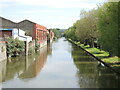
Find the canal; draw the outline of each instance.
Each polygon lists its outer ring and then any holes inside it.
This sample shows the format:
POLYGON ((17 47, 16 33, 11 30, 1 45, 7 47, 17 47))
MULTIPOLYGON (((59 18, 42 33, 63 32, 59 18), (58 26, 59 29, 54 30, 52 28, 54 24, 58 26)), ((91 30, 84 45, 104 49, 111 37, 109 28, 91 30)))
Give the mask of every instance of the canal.
POLYGON ((2 76, 0 80, 0 86, 1 84, 3 88, 112 88, 119 87, 120 79, 117 75, 108 68, 99 66, 99 62, 90 56, 85 53, 87 52, 85 52, 78 47, 69 42, 64 39, 66 38, 61 38, 56 41, 55 41, 51 44, 42 48, 38 54, 37 52, 37 54, 25 57, 26 56, 22 56, 15 58, 13 58, 7 61, 0 63, 2 65, 1 70, 2 76))

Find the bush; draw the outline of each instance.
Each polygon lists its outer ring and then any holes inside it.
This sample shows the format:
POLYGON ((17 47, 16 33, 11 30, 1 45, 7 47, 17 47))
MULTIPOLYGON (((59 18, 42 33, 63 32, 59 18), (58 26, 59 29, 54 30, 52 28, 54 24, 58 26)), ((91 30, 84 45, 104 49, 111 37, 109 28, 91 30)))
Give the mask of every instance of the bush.
POLYGON ((7 55, 10 56, 17 56, 21 54, 21 53, 25 51, 25 46, 24 42, 17 39, 18 38, 14 39, 12 38, 8 38, 6 39, 7 43, 7 55))

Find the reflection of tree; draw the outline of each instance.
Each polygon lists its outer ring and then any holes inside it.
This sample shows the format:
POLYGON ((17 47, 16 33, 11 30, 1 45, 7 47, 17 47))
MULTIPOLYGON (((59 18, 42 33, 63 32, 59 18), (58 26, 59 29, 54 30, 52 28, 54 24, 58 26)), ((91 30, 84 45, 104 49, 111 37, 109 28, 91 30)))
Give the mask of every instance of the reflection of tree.
POLYGON ((7 65, 5 79, 5 81, 13 79, 16 75, 25 71, 25 57, 15 57, 17 58, 12 58, 10 63, 9 61, 7 64, 7 65))
POLYGON ((98 67, 98 63, 94 60, 93 59, 93 58, 89 56, 82 50, 80 48, 73 45, 72 56, 74 60, 74 62, 77 68, 77 76, 79 79, 79 81, 78 82, 81 88, 93 88, 104 87, 102 88, 109 87, 118 87, 118 79, 116 79, 116 77, 109 69, 104 67, 102 68, 103 67, 98 67))
POLYGON ((105 67, 99 67, 97 68, 98 72, 98 75, 99 87, 103 87, 114 88, 120 87, 120 84, 119 86, 120 82, 120 76, 117 75, 112 72, 109 68, 105 67))
POLYGON ((0 68, 1 71, 4 72, 5 72, 4 75, 4 77, 0 77, 0 81, 5 81, 10 80, 15 78, 13 77, 18 77, 23 79, 28 78, 32 78, 36 76, 42 69, 45 64, 47 59, 47 55, 50 53, 48 49, 50 47, 44 46, 45 47, 41 48, 39 53, 32 55, 24 57, 26 56, 22 56, 13 58, 12 57, 10 61, 8 61, 7 66, 5 63, 5 66, 2 62, 2 65, 0 65, 1 66, 2 66, 5 67, 1 69, 1 67, 0 68))
POLYGON ((92 62, 96 62, 96 60, 92 60, 94 59, 92 57, 87 55, 87 53, 78 47, 74 46, 76 45, 71 45, 73 46, 72 55, 73 59, 74 57, 74 61, 82 61, 80 62, 84 61, 83 62, 87 61, 88 63, 88 61, 92 62))

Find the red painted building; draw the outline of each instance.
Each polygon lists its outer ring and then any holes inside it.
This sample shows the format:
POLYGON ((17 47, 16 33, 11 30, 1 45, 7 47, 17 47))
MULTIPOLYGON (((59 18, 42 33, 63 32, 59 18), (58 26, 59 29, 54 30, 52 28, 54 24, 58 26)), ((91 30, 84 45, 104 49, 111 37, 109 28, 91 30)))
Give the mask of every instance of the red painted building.
POLYGON ((41 47, 47 44, 47 34, 49 33, 46 27, 33 22, 28 20, 25 20, 18 23, 18 28, 19 28, 25 31, 27 35, 32 36, 33 40, 38 40, 39 45, 40 43, 40 47, 41 47))
POLYGON ((35 24, 34 35, 33 39, 34 37, 35 41, 37 39, 39 43, 44 43, 42 42, 47 41, 47 36, 48 32, 47 28, 38 24, 35 24))

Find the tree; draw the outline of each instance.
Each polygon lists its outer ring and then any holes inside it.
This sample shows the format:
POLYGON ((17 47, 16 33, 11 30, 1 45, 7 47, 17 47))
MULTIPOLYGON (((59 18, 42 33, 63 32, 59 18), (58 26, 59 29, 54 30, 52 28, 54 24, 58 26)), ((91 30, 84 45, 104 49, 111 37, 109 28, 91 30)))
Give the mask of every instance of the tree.
POLYGON ((94 47, 94 39, 98 38, 97 37, 97 31, 98 33, 97 24, 97 19, 98 21, 97 14, 97 10, 93 10, 95 9, 92 10, 88 12, 86 12, 82 10, 81 14, 79 15, 81 15, 81 19, 76 22, 76 35, 77 37, 80 41, 88 44, 92 47, 94 47))
POLYGON ((100 34, 99 41, 102 46, 104 50, 108 51, 110 54, 110 56, 116 56, 114 55, 120 56, 120 54, 118 52, 118 47, 119 41, 120 39, 118 38, 120 30, 118 27, 118 16, 119 18, 118 13, 118 4, 119 6, 118 2, 107 2, 109 3, 105 3, 101 8, 101 5, 98 9, 99 16, 97 17, 99 18, 98 23, 99 32, 100 34))

